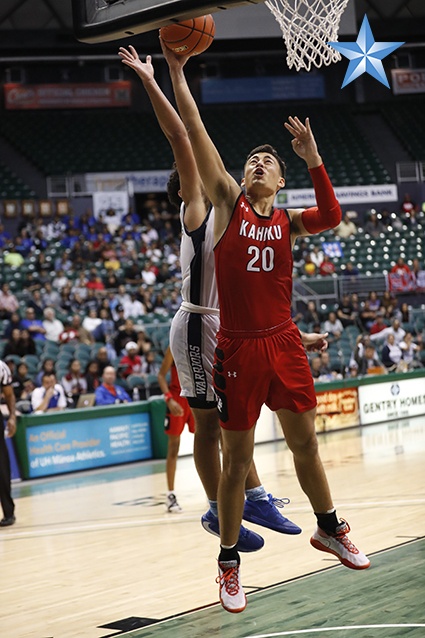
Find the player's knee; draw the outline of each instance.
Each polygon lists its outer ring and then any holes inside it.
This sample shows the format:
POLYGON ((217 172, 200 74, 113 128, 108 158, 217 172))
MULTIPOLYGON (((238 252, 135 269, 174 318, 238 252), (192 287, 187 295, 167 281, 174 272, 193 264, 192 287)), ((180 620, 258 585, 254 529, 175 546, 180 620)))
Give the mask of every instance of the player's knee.
POLYGON ((298 439, 289 446, 291 450, 295 456, 316 456, 318 453, 318 442, 317 437, 315 431, 306 435, 305 437, 298 439))

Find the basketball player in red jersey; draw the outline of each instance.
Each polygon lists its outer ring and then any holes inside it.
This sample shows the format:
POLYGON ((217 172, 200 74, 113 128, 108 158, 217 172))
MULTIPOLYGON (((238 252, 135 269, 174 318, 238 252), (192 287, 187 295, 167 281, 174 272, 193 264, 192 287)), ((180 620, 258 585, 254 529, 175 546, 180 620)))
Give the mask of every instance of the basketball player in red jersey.
POLYGON ((167 488, 168 488, 166 508, 169 513, 177 513, 181 511, 181 507, 178 503, 175 493, 174 488, 177 460, 180 443, 180 438, 186 424, 187 424, 190 432, 195 433, 195 423, 194 418, 187 400, 185 397, 180 396, 181 389, 176 367, 169 346, 165 353, 158 375, 158 382, 165 399, 167 410, 165 425, 165 431, 168 437, 166 465, 167 488), (170 382, 168 385, 166 377, 170 371, 170 382))
POLYGON ((247 603, 240 579, 240 558, 235 546, 244 505, 243 492, 244 481, 252 460, 255 424, 262 406, 265 402, 278 416, 287 443, 292 452, 299 482, 311 503, 318 525, 310 541, 315 548, 336 555, 345 566, 355 569, 366 569, 371 563, 348 539, 349 525, 337 518, 327 480, 319 454, 314 422, 316 403, 313 381, 298 330, 291 320, 292 266, 292 248, 298 236, 314 234, 337 226, 341 220, 341 210, 320 156, 308 119, 304 123, 293 117, 284 125, 293 137, 292 145, 296 154, 306 161, 313 183, 318 206, 305 210, 281 210, 272 208, 276 194, 285 184, 285 165, 273 147, 266 145, 254 149, 248 154, 241 188, 225 168, 221 158, 205 128, 184 76, 183 67, 189 57, 176 55, 162 47, 167 60, 179 111, 188 132, 201 178, 207 194, 215 209, 215 260, 220 309, 220 327, 214 365, 214 379, 222 430, 223 468, 218 495, 221 547, 218 559, 221 603, 226 610, 235 613, 243 611, 247 603))
MULTIPOLYGON (((212 377, 212 366, 219 322, 218 300, 214 272, 213 243, 213 221, 214 213, 204 191, 188 136, 182 121, 156 82, 150 55, 145 62, 141 61, 134 47, 119 49, 119 55, 124 63, 135 71, 142 81, 153 107, 160 126, 172 148, 177 169, 170 178, 168 186, 169 199, 181 208, 182 236, 181 244, 182 288, 183 303, 173 320, 170 335, 170 345, 182 388, 182 394, 187 398, 196 421, 194 451, 195 465, 208 498, 209 509, 200 519, 205 530, 217 536, 220 532, 217 505, 217 493, 221 470, 219 447, 220 430, 212 377), (193 363, 189 353, 194 351, 201 353, 193 363)), ((266 491, 259 478, 253 461, 246 480, 246 503, 243 516, 249 521, 281 533, 290 534, 301 534, 301 529, 277 510, 287 499, 276 499, 266 491)), ((258 534, 241 525, 237 546, 239 551, 250 552, 262 549, 265 540, 258 534)), ((303 339, 306 348, 320 350, 326 347, 325 335, 303 334, 303 339)))

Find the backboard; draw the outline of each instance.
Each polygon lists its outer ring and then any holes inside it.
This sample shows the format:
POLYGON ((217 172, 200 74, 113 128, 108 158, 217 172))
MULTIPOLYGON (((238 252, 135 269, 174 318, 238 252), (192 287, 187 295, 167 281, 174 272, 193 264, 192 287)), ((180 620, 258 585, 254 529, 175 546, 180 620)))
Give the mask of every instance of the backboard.
POLYGON ((116 40, 153 30, 172 23, 219 11, 224 11, 235 6, 260 4, 263 0, 123 0, 72 0, 74 31, 76 38, 82 42, 95 43, 116 40))

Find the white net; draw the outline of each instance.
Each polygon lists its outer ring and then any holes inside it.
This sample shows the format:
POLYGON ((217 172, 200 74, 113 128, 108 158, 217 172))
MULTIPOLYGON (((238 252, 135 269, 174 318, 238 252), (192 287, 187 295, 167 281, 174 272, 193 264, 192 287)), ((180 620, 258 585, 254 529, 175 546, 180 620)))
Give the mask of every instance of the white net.
POLYGON ((295 66, 296 70, 305 69, 309 72, 313 63, 318 68, 323 64, 328 65, 341 59, 341 55, 326 43, 338 40, 338 33, 341 16, 350 0, 267 0, 265 3, 280 25, 287 50, 287 63, 290 69, 295 66))

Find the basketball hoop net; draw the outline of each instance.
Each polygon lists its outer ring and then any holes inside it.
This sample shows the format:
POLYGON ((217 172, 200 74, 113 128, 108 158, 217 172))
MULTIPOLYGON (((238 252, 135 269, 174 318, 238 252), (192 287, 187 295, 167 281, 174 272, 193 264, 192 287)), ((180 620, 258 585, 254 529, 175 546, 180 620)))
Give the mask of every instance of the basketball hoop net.
POLYGON ((312 63, 319 68, 323 64, 328 65, 341 59, 341 55, 334 49, 326 44, 338 40, 338 33, 341 16, 350 0, 267 0, 265 3, 278 22, 281 29, 287 50, 287 63, 289 68, 295 67, 298 72, 302 68, 310 71, 312 63))

